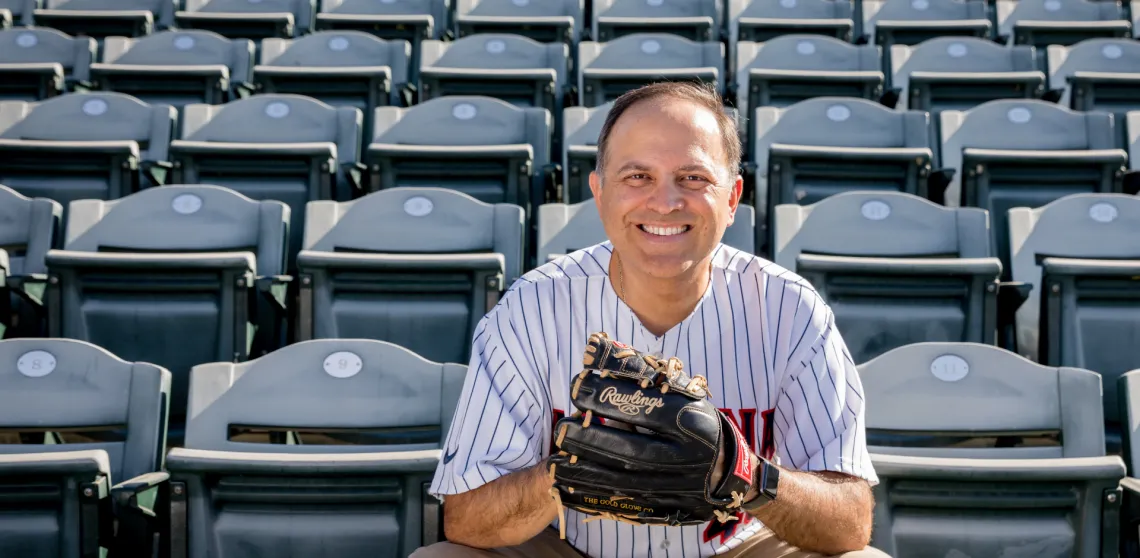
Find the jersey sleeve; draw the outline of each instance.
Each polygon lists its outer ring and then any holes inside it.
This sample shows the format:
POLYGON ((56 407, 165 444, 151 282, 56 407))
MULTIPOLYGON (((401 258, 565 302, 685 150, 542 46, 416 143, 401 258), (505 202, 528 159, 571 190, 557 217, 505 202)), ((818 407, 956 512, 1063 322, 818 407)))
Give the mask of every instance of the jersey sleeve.
POLYGON ((534 362, 520 340, 513 317, 520 300, 509 291, 500 303, 480 321, 475 331, 470 362, 464 385, 429 492, 438 498, 472 490, 499 477, 535 464, 542 458, 542 446, 548 421, 540 420, 549 412, 544 406, 542 375, 530 364, 534 362))
POLYGON ((802 471, 836 471, 864 478, 874 485, 878 482, 866 445, 865 400, 860 377, 844 341, 835 324, 834 313, 812 290, 800 308, 810 308, 809 317, 792 329, 800 340, 790 354, 782 376, 775 406, 776 451, 783 466, 802 471))

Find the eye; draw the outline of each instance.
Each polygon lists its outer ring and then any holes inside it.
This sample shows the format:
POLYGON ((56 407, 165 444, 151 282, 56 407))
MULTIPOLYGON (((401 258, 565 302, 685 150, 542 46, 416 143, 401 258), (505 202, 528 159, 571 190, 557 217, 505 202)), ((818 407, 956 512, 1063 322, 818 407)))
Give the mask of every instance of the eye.
POLYGON ((703 175, 686 175, 681 178, 682 185, 691 189, 703 189, 713 182, 703 175))

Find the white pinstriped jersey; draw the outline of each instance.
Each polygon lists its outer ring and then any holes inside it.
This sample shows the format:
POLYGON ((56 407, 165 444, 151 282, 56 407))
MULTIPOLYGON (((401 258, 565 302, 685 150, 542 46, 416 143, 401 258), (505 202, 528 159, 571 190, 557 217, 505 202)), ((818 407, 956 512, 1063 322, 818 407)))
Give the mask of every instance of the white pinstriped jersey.
MULTIPOLYGON (((689 374, 706 376, 714 402, 740 427, 758 455, 775 456, 781 465, 799 470, 832 470, 856 475, 877 482, 866 448, 863 391, 855 366, 835 325, 833 313, 806 281, 786 269, 755 256, 720 244, 714 256, 710 286, 691 315, 660 337, 648 332, 616 293, 607 274, 613 245, 605 242, 547 263, 520 278, 476 329, 469 372, 430 492, 441 497, 474 489, 503 475, 535 464, 550 453, 552 424, 573 411, 569 397, 570 380, 580 371, 588 334, 600 331, 641 351, 680 358, 689 374)), ((567 540, 580 551, 594 558, 666 557, 693 558, 724 553, 762 528, 760 522, 742 513, 740 521, 684 527, 636 526, 604 519, 582 524, 583 514, 566 509, 567 540)))

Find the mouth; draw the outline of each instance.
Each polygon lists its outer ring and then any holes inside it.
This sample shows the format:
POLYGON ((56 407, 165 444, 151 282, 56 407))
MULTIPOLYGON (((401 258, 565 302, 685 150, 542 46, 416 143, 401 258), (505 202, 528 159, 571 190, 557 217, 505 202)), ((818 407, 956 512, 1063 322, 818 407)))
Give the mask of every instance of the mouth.
POLYGON ((646 225, 642 224, 637 226, 638 229, 650 235, 661 237, 668 237, 680 235, 688 232, 692 229, 691 225, 658 226, 654 225, 646 225))

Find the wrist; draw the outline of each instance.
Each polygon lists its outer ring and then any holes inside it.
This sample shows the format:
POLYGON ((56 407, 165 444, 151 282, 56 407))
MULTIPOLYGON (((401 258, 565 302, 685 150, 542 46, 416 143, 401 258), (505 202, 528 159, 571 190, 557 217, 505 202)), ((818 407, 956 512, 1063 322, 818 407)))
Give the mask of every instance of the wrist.
POLYGON ((744 499, 743 508, 751 514, 776 499, 780 472, 777 466, 766 460, 756 457, 753 475, 754 480, 744 499))

